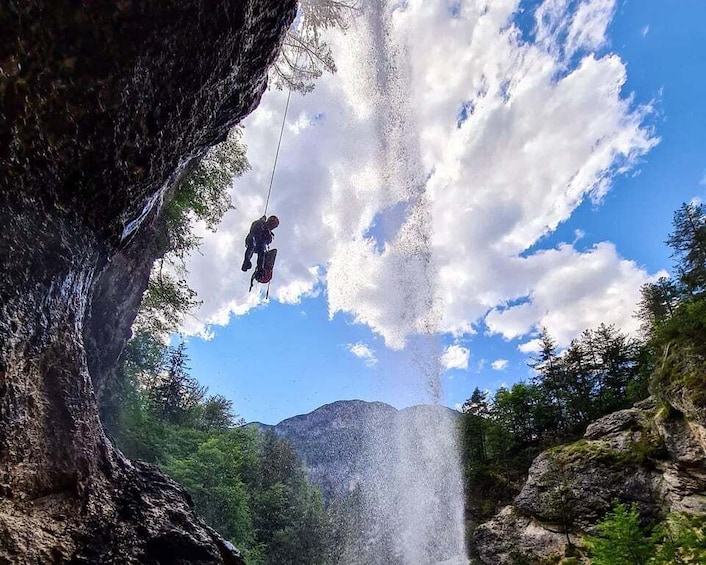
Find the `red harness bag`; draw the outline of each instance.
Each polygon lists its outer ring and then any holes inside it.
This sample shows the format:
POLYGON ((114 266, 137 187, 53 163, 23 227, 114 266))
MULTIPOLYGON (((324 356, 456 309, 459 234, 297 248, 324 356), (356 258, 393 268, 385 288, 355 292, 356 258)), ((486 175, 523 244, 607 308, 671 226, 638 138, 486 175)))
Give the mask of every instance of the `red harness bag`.
POLYGON ((255 280, 256 281, 262 284, 266 284, 270 282, 273 276, 274 265, 277 253, 277 249, 272 249, 265 252, 263 267, 262 271, 256 269, 251 278, 250 290, 251 291, 255 280))
POLYGON ((256 272, 255 275, 256 280, 260 283, 265 284, 270 282, 273 276, 273 271, 277 253, 277 249, 272 249, 267 251, 266 251, 264 260, 263 269, 261 272, 256 272))

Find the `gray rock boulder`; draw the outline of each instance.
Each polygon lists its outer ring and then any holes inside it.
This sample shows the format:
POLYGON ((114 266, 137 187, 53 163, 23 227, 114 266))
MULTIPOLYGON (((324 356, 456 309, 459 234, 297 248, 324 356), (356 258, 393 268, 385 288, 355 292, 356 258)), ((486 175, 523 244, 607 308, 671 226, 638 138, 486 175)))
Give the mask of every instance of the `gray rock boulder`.
POLYGON ((512 556, 528 560, 563 556, 569 544, 578 541, 584 534, 593 532, 595 526, 616 501, 638 505, 642 517, 647 520, 658 520, 669 512, 685 511, 699 513, 706 513, 706 453, 702 448, 703 432, 700 423, 687 420, 680 412, 659 407, 653 399, 606 416, 591 424, 581 441, 545 451, 536 458, 530 467, 526 483, 512 505, 506 508, 492 519, 477 528, 472 542, 483 564, 514 563, 512 556))
POLYGON ((478 556, 482 563, 498 565, 512 565, 519 563, 526 562, 530 559, 547 559, 553 556, 563 554, 566 544, 566 536, 558 530, 552 530, 549 526, 522 514, 512 506, 505 506, 492 521, 482 526, 476 531, 474 541, 478 556))

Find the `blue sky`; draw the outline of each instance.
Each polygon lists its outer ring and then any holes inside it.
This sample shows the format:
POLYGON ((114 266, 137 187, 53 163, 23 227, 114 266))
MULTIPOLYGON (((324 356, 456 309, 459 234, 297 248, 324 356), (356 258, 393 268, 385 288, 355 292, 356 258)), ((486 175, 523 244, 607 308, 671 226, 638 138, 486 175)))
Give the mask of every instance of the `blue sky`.
POLYGON ((429 400, 427 361, 454 346, 443 359, 452 367, 442 372, 443 402, 451 407, 463 402, 476 386, 491 389, 529 377, 526 354, 539 326, 544 324, 564 343, 583 328, 603 319, 633 331, 631 316, 639 285, 670 266, 669 251, 664 244, 675 208, 706 191, 706 88, 705 3, 697 1, 605 0, 522 2, 496 0, 485 13, 481 2, 410 1, 382 22, 365 17, 346 34, 329 37, 340 71, 324 78, 307 98, 293 94, 270 209, 283 220, 277 231, 278 267, 269 303, 258 293, 247 294, 247 277, 239 271, 244 234, 250 222, 261 214, 286 95, 272 90, 243 125, 252 171, 233 183, 235 210, 228 213, 218 234, 206 234, 201 252, 190 261, 190 281, 205 304, 185 326, 193 375, 212 391, 232 398, 236 412, 247 420, 273 423, 339 399, 381 400, 399 407, 429 400), (377 92, 365 70, 392 59, 405 76, 394 76, 377 92), (461 107, 471 100, 475 108, 460 128, 454 127, 461 107), (379 25, 395 45, 379 45, 371 38, 379 25), (538 6, 551 24, 539 30, 534 17, 538 6), (399 218, 412 209, 423 210, 414 217, 399 218), (514 23, 519 40, 507 31, 514 23), (430 241, 418 243, 427 229, 430 241), (420 337, 419 327, 432 328, 420 337))

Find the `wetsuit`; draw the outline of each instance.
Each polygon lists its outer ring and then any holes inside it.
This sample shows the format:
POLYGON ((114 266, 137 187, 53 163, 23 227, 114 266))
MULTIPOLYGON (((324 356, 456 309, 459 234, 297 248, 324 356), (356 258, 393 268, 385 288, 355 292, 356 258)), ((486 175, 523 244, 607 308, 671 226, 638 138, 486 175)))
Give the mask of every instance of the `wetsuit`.
POLYGON ((274 236, 272 232, 268 227, 266 222, 267 218, 264 216, 252 223, 250 230, 245 239, 246 250, 242 270, 247 271, 252 267, 251 260, 253 253, 257 253, 257 271, 262 271, 264 263, 265 254, 267 246, 272 242, 274 236))

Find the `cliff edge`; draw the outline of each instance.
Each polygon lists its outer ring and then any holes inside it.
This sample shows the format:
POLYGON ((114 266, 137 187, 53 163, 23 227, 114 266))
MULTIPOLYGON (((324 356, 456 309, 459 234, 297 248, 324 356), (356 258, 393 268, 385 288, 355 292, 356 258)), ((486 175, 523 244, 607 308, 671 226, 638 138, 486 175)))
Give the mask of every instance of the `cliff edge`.
POLYGON ((94 392, 110 377, 130 330, 155 257, 152 242, 162 205, 179 173, 256 107, 265 88, 267 71, 296 12, 295 0, 246 0, 242 2, 198 0, 127 0, 53 3, 36 0, 11 0, 0 12, 0 262, 3 270, 0 280, 0 563, 243 563, 237 551, 195 516, 186 492, 154 468, 126 460, 105 437, 99 420, 94 392))

